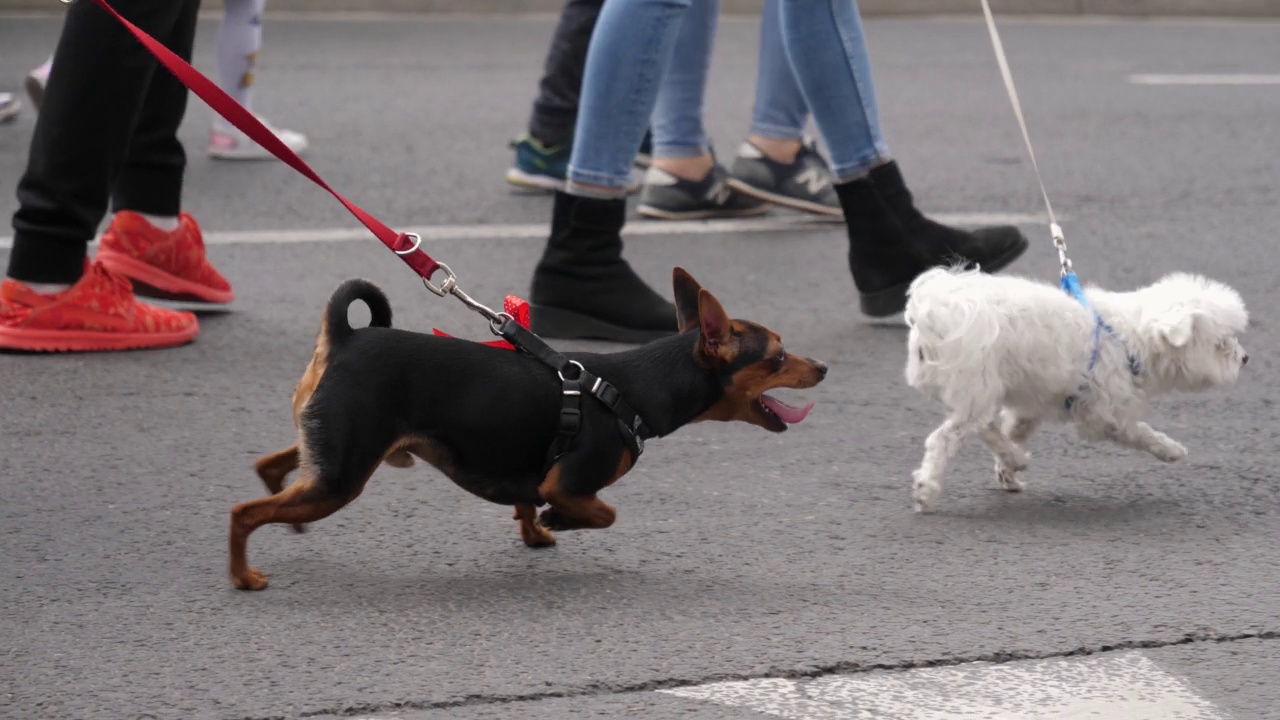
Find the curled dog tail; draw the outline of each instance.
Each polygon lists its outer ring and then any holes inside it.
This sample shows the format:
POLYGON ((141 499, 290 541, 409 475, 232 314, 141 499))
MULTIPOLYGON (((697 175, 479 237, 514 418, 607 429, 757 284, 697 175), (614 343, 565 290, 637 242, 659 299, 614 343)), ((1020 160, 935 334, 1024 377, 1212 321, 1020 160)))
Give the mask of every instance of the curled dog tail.
POLYGON ((1001 332, 999 313, 990 305, 990 295, 975 286, 974 280, 979 271, 956 268, 934 268, 918 276, 909 287, 904 319, 910 327, 907 381, 914 387, 935 382, 940 376, 968 370, 979 376, 1001 332))
POLYGON ((355 332, 348 319, 348 311, 351 304, 357 300, 363 301, 370 310, 371 316, 369 327, 391 327, 392 312, 388 300, 381 290, 369 281, 357 278, 345 281, 334 291, 326 308, 322 336, 327 336, 329 347, 342 346, 355 332))

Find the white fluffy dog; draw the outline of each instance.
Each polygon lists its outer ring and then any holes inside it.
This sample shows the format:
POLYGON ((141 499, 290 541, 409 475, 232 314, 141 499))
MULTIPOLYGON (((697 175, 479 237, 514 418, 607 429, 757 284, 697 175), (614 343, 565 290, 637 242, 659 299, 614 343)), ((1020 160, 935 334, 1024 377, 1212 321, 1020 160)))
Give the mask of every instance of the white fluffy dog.
POLYGON ((1104 440, 1145 451, 1168 463, 1185 458, 1186 448, 1141 420, 1148 396, 1174 390, 1197 391, 1235 382, 1248 356, 1236 337, 1246 329, 1248 314, 1239 294, 1224 284, 1190 274, 1173 274, 1134 292, 1110 292, 1091 287, 1083 292, 1089 307, 1057 286, 1010 276, 994 276, 957 269, 936 268, 921 275, 911 284, 905 318, 910 328, 905 376, 909 385, 946 405, 950 412, 944 423, 927 437, 922 465, 914 473, 913 495, 916 511, 928 511, 942 493, 944 468, 966 435, 977 433, 996 457, 996 481, 1001 488, 1015 493, 1024 487, 1016 474, 1028 467, 1029 456, 1022 446, 1042 420, 1073 421, 1084 439, 1104 440))

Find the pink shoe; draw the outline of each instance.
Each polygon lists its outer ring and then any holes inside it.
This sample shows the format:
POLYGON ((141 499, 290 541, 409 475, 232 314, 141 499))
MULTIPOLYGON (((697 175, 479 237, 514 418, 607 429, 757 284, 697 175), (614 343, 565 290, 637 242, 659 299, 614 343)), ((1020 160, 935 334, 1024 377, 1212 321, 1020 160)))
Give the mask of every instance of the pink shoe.
MULTIPOLYGON (((209 156, 216 159, 231 160, 253 160, 274 159, 273 155, 238 129, 221 122, 216 122, 211 132, 208 152, 209 156)), ((301 155, 309 146, 307 137, 301 133, 292 130, 275 128, 265 121, 259 118, 283 143, 297 154, 301 155)))

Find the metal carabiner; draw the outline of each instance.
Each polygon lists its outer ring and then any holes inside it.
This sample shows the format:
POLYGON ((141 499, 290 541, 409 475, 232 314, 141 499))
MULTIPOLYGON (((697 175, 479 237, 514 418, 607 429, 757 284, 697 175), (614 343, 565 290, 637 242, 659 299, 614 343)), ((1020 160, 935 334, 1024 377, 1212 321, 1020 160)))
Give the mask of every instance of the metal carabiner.
POLYGON ((1052 240, 1059 257, 1061 270, 1061 276, 1065 277, 1073 271, 1072 263, 1067 254, 1065 238, 1064 232, 1059 224, 1055 222, 1050 222, 1050 229, 1052 240))
POLYGON ((438 269, 442 271, 446 274, 446 278, 438 285, 432 283, 430 279, 425 277, 423 279, 423 283, 426 288, 434 294, 441 297, 451 294, 456 290, 456 284, 457 276, 445 263, 437 263, 438 269))

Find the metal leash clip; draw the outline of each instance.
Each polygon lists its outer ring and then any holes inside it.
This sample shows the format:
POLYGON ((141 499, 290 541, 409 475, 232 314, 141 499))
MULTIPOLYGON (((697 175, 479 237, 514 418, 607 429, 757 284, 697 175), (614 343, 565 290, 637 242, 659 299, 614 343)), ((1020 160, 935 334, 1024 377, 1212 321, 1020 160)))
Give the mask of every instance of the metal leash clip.
POLYGON ((501 327, 507 321, 515 319, 508 313, 496 311, 477 301, 457 286, 457 276, 445 263, 438 263, 439 269, 445 271, 447 278, 438 286, 424 277, 423 283, 426 288, 434 294, 440 297, 452 295, 470 309, 480 314, 489 320, 490 331, 496 336, 501 336, 501 327))
MULTIPOLYGON (((466 306, 487 318, 490 322, 490 330, 495 335, 500 335, 500 328, 504 321, 512 318, 508 313, 495 311, 472 298, 458 287, 456 274, 446 263, 436 261, 437 269, 445 274, 444 280, 438 284, 432 282, 428 276, 421 279, 427 289, 438 297, 455 296, 466 306)), ((396 255, 405 256, 419 251, 423 241, 420 234, 412 232, 404 232, 403 237, 413 240, 412 246, 403 250, 392 250, 396 255)))
POLYGON ((1072 263, 1067 255, 1064 231, 1059 224, 1055 222, 1050 222, 1050 228, 1051 236, 1059 257, 1061 268, 1061 274, 1064 278, 1073 271, 1072 263))
POLYGON ((457 279, 456 275, 445 263, 437 261, 438 268, 437 269, 444 272, 446 276, 443 282, 438 285, 434 284, 429 278, 423 277, 423 283, 426 288, 434 294, 441 297, 454 293, 457 289, 456 281, 457 279))
POLYGON ((1041 191, 1048 218, 1052 240, 1059 257, 1062 278, 1066 278, 1073 273, 1073 266, 1067 255, 1065 237, 1062 228, 1057 222, 1042 175, 1040 171, 1025 119, 1005 52, 990 6, 990 0, 981 0, 984 16, 999 69, 1038 184, 1041 191))

